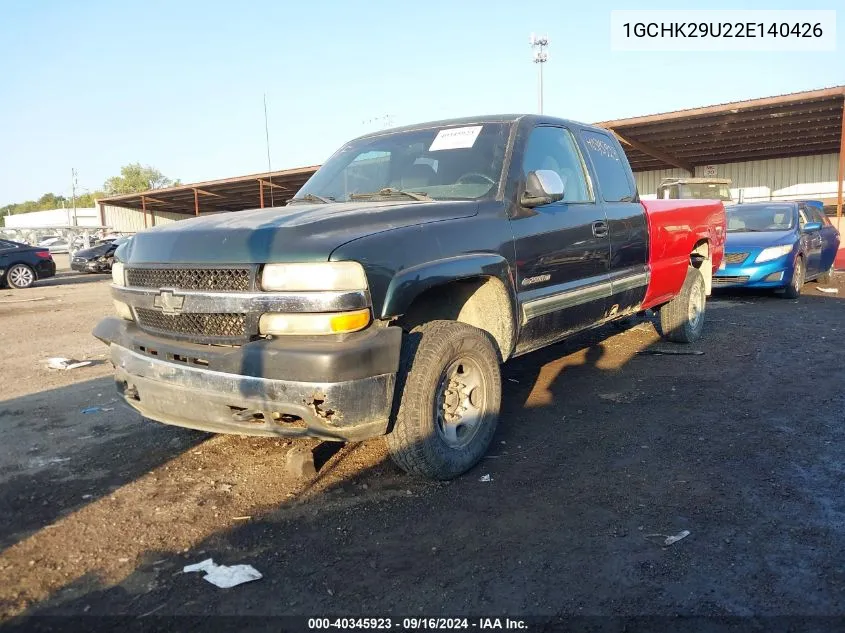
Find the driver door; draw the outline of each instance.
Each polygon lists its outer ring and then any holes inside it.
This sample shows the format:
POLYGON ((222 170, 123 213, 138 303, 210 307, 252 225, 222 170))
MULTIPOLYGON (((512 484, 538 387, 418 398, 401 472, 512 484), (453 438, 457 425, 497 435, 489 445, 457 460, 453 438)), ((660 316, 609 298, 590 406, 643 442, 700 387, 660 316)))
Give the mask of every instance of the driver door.
POLYGON ((535 349, 574 331, 593 324, 604 316, 610 290, 609 277, 610 241, 604 205, 596 200, 589 170, 571 131, 564 127, 540 125, 531 130, 523 156, 521 193, 528 172, 549 169, 555 171, 564 183, 564 200, 530 209, 518 206, 510 221, 515 240, 517 288, 523 326, 516 352, 521 353, 535 349))
POLYGON ((816 222, 811 209, 807 205, 801 204, 799 207, 799 223, 802 233, 801 238, 805 245, 806 261, 806 275, 809 277, 815 275, 821 271, 821 259, 823 242, 820 230, 811 231, 804 233, 804 226, 808 223, 812 223, 816 222))

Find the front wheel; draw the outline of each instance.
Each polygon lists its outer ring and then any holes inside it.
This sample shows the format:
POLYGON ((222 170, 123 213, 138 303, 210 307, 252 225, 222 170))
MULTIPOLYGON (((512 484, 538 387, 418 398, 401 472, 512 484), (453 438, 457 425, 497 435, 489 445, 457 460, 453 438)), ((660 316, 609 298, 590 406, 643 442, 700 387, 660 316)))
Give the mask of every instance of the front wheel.
POLYGON ((800 297, 801 291, 805 281, 806 267, 804 262, 804 258, 799 256, 797 259, 790 284, 785 288, 783 297, 791 299, 796 299, 800 297))
POLYGON ((705 318, 706 289, 703 275, 699 269, 689 266, 686 277, 680 293, 673 300, 661 307, 659 311, 660 327, 663 337, 675 342, 684 343, 691 343, 699 339, 702 333, 705 318))
POLYGON ((24 264, 14 264, 7 272, 6 279, 9 286, 16 289, 23 289, 31 287, 35 281, 35 273, 30 267, 24 264))
POLYGON ((386 437, 388 449, 395 463, 406 472, 438 480, 447 480, 461 475, 480 461, 490 445, 497 425, 501 396, 501 382, 498 355, 488 335, 480 329, 462 323, 450 321, 431 321, 415 328, 405 337, 396 395, 399 400, 393 429, 386 437))

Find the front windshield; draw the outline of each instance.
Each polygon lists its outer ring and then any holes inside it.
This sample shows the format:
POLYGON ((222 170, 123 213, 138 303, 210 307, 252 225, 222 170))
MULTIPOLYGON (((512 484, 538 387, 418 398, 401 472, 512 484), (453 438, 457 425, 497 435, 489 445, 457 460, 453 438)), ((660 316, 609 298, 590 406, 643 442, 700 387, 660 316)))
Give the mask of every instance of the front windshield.
POLYGON ((791 205, 779 204, 771 204, 773 205, 733 206, 726 209, 728 232, 750 232, 785 231, 793 229, 795 225, 795 214, 794 209, 791 205))
POLYGON ((347 201, 364 197, 384 199, 414 197, 401 193, 421 194, 414 199, 469 200, 494 196, 498 189, 511 123, 495 122, 461 126, 439 127, 386 134, 353 141, 334 154, 306 183, 294 198, 293 202, 308 202, 347 201))
POLYGON ((680 197, 686 199, 708 199, 724 201, 728 201, 732 200, 730 189, 727 184, 715 183, 686 183, 680 185, 680 197))

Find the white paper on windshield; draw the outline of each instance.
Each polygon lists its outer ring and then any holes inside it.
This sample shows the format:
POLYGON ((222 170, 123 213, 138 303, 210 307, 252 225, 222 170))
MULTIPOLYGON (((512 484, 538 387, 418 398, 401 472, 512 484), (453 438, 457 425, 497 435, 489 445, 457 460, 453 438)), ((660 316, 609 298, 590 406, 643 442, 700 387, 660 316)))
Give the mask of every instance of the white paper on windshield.
POLYGON ((478 126, 460 127, 440 130, 431 145, 429 151, 464 148, 471 148, 474 144, 483 126, 478 126))

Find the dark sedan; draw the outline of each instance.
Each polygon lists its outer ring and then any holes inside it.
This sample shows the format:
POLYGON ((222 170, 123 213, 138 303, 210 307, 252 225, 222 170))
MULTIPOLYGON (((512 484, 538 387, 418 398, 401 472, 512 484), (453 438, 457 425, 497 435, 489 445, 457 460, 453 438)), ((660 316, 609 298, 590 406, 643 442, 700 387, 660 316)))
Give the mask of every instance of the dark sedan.
POLYGON ((105 241, 90 248, 78 251, 73 256, 71 260, 71 268, 76 271, 80 272, 97 273, 107 273, 111 271, 115 251, 122 243, 126 242, 129 238, 123 237, 115 240, 105 241))
POLYGON ((0 239, 0 286, 7 286, 20 289, 30 287, 38 280, 54 276, 56 271, 56 265, 52 258, 50 251, 45 247, 34 247, 26 244, 0 239))

